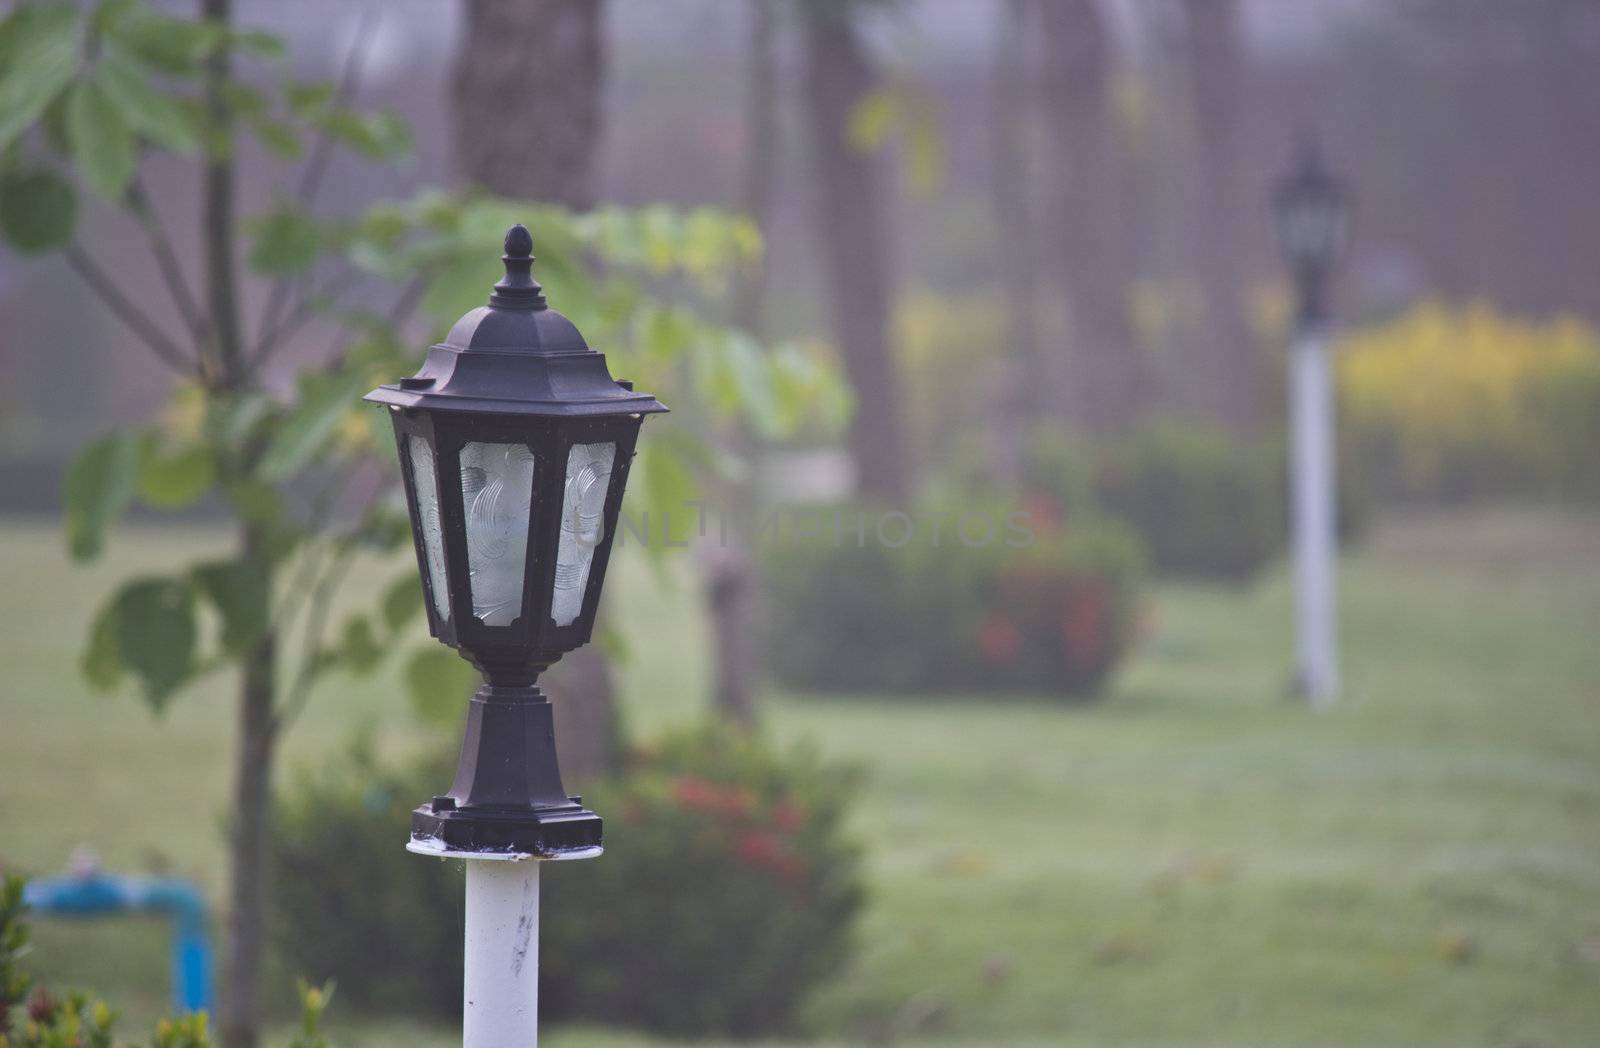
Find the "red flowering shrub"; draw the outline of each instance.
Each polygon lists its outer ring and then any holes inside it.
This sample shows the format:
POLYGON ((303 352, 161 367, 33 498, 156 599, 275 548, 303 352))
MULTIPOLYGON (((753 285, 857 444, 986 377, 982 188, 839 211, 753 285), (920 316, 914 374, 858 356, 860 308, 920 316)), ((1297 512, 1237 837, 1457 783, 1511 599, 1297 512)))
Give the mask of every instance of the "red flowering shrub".
MULTIPOLYGON (((809 994, 843 966, 862 897, 861 855, 842 830, 858 777, 853 769, 823 762, 809 750, 778 753, 759 738, 709 728, 675 736, 633 753, 619 774, 585 792, 585 802, 605 818, 605 853, 592 861, 547 863, 542 872, 540 1013, 551 1021, 581 1017, 682 1035, 767 1035, 783 1032, 809 994)), ((440 754, 397 769, 380 764, 370 748, 356 746, 346 759, 299 783, 279 804, 274 908, 277 936, 293 969, 337 980, 342 1000, 361 1010, 460 1018, 462 865, 397 858, 395 842, 407 838, 411 806, 447 777, 454 754, 440 754)))
MULTIPOLYGON (((1121 526, 1102 520, 1066 518, 1049 499, 1033 499, 1020 512, 1029 539, 974 545, 948 534, 939 546, 917 541, 898 547, 821 542, 779 548, 768 552, 769 665, 784 683, 820 691, 1023 691, 1077 695, 1095 692, 1133 641, 1143 558, 1136 540, 1121 526)), ((1010 519, 1006 512, 992 512, 991 519, 1010 519)))
POLYGON ((712 728, 670 738, 658 746, 634 753, 622 775, 584 798, 608 819, 605 855, 597 861, 546 866, 540 1003, 547 1015, 620 1022, 685 1036, 772 1034, 788 1027, 799 1004, 843 963, 862 896, 859 850, 845 838, 841 825, 858 777, 852 769, 825 763, 806 750, 780 755, 758 738, 712 728))

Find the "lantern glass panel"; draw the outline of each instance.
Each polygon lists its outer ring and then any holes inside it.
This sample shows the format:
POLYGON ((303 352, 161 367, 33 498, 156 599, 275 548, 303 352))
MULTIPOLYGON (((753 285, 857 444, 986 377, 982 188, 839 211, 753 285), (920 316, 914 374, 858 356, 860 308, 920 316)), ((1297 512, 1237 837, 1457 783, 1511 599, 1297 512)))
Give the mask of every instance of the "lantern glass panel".
POLYGON ((552 619, 557 626, 571 625, 581 614, 594 553, 604 538, 604 511, 616 450, 615 442, 576 444, 570 450, 567 462, 551 611, 552 619))
POLYGON ((535 461, 526 444, 474 442, 465 443, 460 454, 462 495, 465 512, 468 563, 473 615, 488 626, 507 626, 520 616, 522 609, 535 461))
POLYGON ((414 435, 409 437, 408 446, 420 539, 423 544, 429 584, 435 611, 441 619, 448 620, 450 614, 440 508, 433 451, 425 437, 414 435))

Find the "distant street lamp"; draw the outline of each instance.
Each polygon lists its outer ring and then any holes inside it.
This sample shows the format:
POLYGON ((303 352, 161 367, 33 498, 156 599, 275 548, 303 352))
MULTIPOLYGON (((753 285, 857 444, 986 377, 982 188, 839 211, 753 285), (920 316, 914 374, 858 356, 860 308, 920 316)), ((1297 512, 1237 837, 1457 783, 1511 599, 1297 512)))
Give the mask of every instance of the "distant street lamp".
POLYGON ((1350 195, 1342 182, 1327 170, 1315 142, 1304 139, 1292 170, 1279 181, 1274 197, 1276 225, 1282 253, 1295 286, 1297 306, 1289 381, 1290 417, 1292 431, 1291 506, 1298 614, 1297 685, 1313 705, 1332 704, 1339 690, 1335 588, 1336 522, 1335 421, 1328 352, 1330 322, 1326 302, 1326 285, 1347 235, 1351 210, 1350 195))
POLYGON ((388 407, 395 429, 430 631, 483 672, 484 683, 471 700, 457 772, 450 790, 413 811, 411 852, 466 860, 465 1048, 520 1048, 536 1042, 539 860, 594 858, 602 850, 601 818, 564 791, 557 762, 551 707, 535 682, 563 654, 589 642, 628 473, 643 416, 667 410, 655 399, 610 376, 603 355, 590 349, 572 322, 548 306, 532 273, 532 241, 527 228, 517 224, 505 237, 505 275, 485 305, 460 318, 444 342, 431 348, 419 374, 370 392, 365 399, 388 407))

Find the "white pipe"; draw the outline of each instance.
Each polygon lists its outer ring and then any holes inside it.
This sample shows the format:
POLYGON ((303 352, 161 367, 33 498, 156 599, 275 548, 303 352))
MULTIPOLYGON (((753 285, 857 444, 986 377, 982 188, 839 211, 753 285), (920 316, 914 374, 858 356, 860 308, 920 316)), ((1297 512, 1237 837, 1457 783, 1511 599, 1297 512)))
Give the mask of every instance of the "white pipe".
POLYGON ((1294 351, 1290 379, 1293 462, 1291 471, 1293 536, 1296 574, 1298 639, 1298 683, 1313 706, 1327 706, 1335 700, 1339 689, 1337 657, 1335 592, 1336 530, 1336 485, 1333 399, 1325 334, 1315 329, 1302 332, 1294 351))
POLYGON ((517 862, 498 859, 469 859, 466 864, 464 1048, 533 1048, 537 1042, 539 862, 529 857, 517 862))

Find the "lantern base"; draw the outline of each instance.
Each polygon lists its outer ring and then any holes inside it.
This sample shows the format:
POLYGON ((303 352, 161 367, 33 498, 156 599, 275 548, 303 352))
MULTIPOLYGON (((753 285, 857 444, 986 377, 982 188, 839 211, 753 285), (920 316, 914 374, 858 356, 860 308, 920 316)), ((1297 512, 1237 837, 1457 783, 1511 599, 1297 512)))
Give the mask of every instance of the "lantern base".
POLYGON ((602 843, 602 819, 564 791, 558 766, 551 705, 536 686, 485 683, 473 697, 468 712, 460 757, 451 790, 414 810, 412 818, 412 850, 493 855, 521 854, 539 858, 576 858, 599 854, 602 843))
POLYGON ((544 859, 589 858, 602 853, 602 818, 575 802, 566 808, 507 811, 439 807, 440 798, 413 810, 411 851, 426 854, 435 852, 457 855, 524 855, 544 859))

